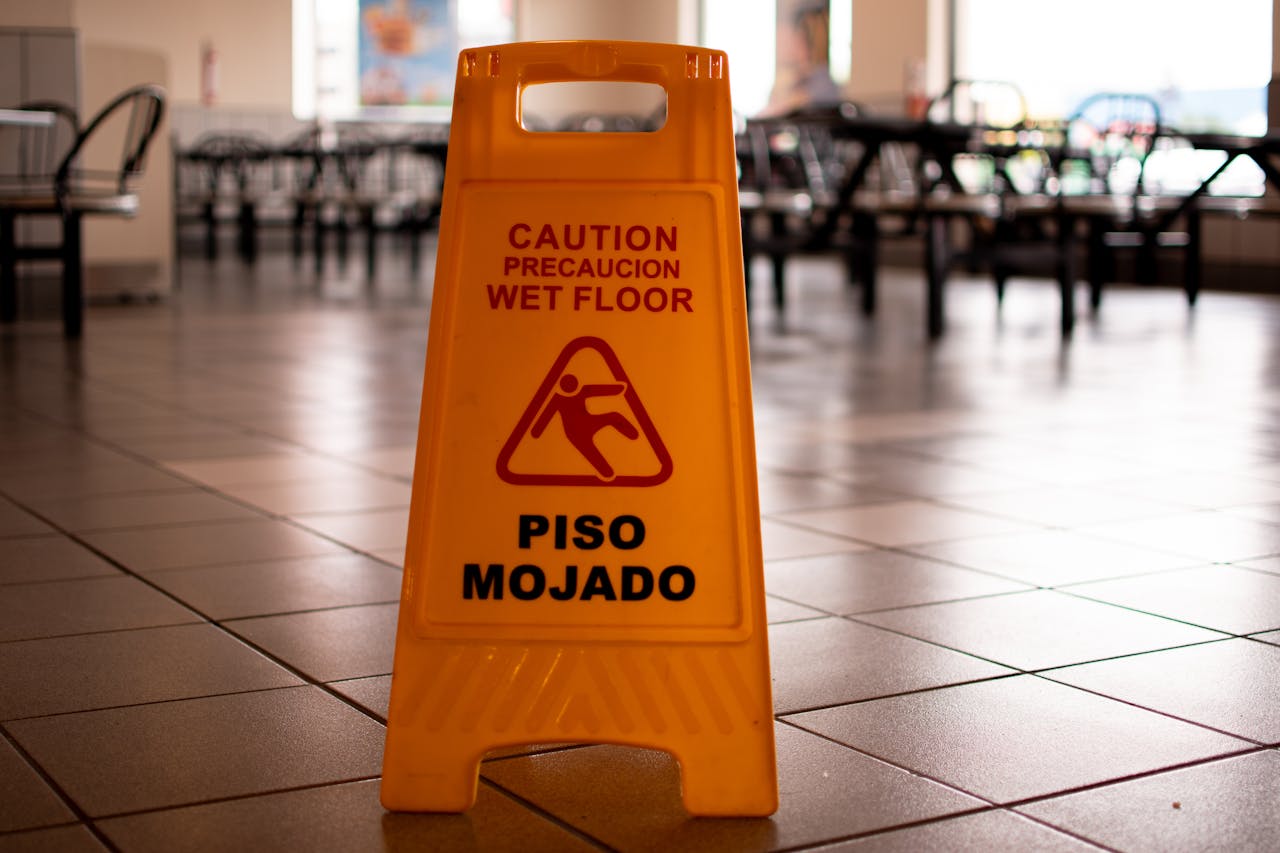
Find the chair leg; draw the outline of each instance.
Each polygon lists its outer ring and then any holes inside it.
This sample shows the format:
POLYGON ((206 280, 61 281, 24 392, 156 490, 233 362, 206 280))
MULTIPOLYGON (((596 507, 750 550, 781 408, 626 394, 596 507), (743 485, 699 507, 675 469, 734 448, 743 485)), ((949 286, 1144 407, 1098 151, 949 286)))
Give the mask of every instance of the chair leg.
POLYGON ((14 321, 17 316, 16 241, 14 230, 16 226, 16 215, 11 211, 0 211, 0 322, 9 323, 14 321))
POLYGON ((1186 247, 1184 260, 1185 268, 1185 287, 1188 303, 1191 307, 1196 304, 1201 287, 1202 277, 1201 235, 1201 213, 1193 207, 1187 214, 1187 224, 1188 242, 1186 247))
POLYGON ((212 261, 217 259, 217 225, 215 203, 209 200, 203 207, 201 216, 205 224, 205 255, 207 260, 212 261))
POLYGON ((944 288, 949 262, 949 224, 946 217, 941 215, 927 216, 926 227, 925 256, 926 274, 926 330, 929 340, 936 340, 942 336, 945 326, 944 288))
POLYGON ((409 265, 411 276, 415 279, 419 277, 421 266, 421 242, 423 238, 424 226, 423 214, 415 209, 406 227, 406 234, 409 241, 409 265))
POLYGON ((305 227, 306 213, 306 207, 301 201, 295 204, 292 231, 292 251, 295 267, 300 265, 303 253, 303 232, 305 227))
POLYGON ((362 226, 365 233, 365 249, 366 271, 368 280, 372 282, 376 275, 377 263, 376 251, 377 245, 376 213, 374 205, 369 205, 361 211, 362 226))
POLYGON ((82 333, 84 300, 83 283, 82 231, 81 216, 78 212, 72 211, 63 215, 63 249, 62 253, 63 275, 62 309, 64 330, 64 336, 69 339, 79 339, 82 333))
POLYGON ((853 228, 855 246, 851 253, 855 257, 851 266, 856 266, 862 291, 861 309, 864 316, 872 316, 876 309, 877 297, 878 241, 878 225, 874 216, 868 215, 859 215, 855 217, 853 228))
POLYGON ((775 307, 780 315, 785 309, 786 298, 785 285, 785 268, 786 256, 782 253, 771 253, 774 300, 775 307))
POLYGON ((325 238, 324 207, 323 203, 318 203, 313 206, 313 248, 314 266, 317 277, 323 272, 325 248, 325 238))
POLYGON ((238 223, 238 244, 239 252, 243 261, 250 264, 256 262, 257 250, 257 238, 256 209, 254 203, 249 200, 242 200, 239 210, 238 223))
POLYGON ((1072 334, 1075 322, 1075 286, 1076 272, 1074 255, 1075 249, 1074 233, 1075 229, 1075 220, 1065 216, 1061 219, 1058 236, 1057 268, 1061 302, 1060 330, 1063 338, 1069 338, 1072 334))
POLYGON ((1105 243, 1105 222, 1090 219, 1087 252, 1088 278, 1091 311, 1096 314, 1099 310, 1102 299, 1104 283, 1107 278, 1107 251, 1105 243))

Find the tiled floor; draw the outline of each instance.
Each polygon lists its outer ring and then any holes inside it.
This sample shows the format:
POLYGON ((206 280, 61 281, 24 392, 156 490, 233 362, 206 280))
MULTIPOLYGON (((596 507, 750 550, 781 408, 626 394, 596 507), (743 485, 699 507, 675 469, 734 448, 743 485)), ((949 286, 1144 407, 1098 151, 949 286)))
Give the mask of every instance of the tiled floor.
POLYGON ((389 262, 374 287, 335 272, 320 279, 269 256, 255 269, 183 260, 183 291, 167 305, 94 307, 81 345, 64 345, 55 321, 30 320, 0 332, 0 851, 33 850, 770 850, 1275 850, 1280 828, 1280 298, 1208 293, 1192 315, 1176 291, 1117 289, 1068 346, 1058 340, 1053 288, 1015 280, 999 318, 989 284, 960 280, 950 289, 950 334, 936 347, 922 341, 921 283, 915 273, 888 274, 875 321, 862 320, 834 265, 817 259, 792 265, 792 304, 783 323, 759 295, 751 336, 782 809, 772 820, 691 820, 681 810, 678 767, 665 754, 608 746, 508 749, 484 763, 478 805, 465 816, 386 815, 376 801, 431 288, 389 262))

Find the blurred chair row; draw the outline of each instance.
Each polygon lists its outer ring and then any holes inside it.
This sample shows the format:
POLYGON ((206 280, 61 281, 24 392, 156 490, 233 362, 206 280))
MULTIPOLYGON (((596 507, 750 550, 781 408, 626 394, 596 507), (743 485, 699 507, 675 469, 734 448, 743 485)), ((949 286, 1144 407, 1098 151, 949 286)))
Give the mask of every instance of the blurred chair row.
POLYGON ((448 137, 446 126, 427 126, 393 136, 359 125, 340 125, 334 128, 311 127, 279 143, 255 133, 218 131, 205 134, 188 147, 175 152, 175 212, 178 224, 200 223, 203 230, 206 257, 217 257, 219 224, 235 221, 239 256, 250 262, 256 259, 260 226, 285 225, 291 229, 291 244, 296 259, 303 256, 305 234, 310 233, 317 268, 323 263, 329 234, 333 235, 340 260, 346 260, 349 231, 361 230, 365 238, 365 259, 370 278, 376 272, 378 233, 390 231, 407 235, 413 269, 418 269, 420 234, 438 222, 448 137))
POLYGON ((51 259, 61 262, 63 328, 67 338, 80 337, 83 322, 82 219, 86 216, 133 217, 138 211, 137 183, 144 171, 147 151, 162 119, 166 95, 160 87, 145 85, 123 91, 83 125, 73 109, 59 103, 41 102, 20 105, 0 134, 5 174, 0 175, 0 322, 13 322, 17 312, 17 263, 22 260, 51 259), (21 227, 27 220, 54 220, 53 237, 44 237, 40 231, 21 227))
MULTIPOLYGON (((260 132, 222 130, 208 131, 175 151, 175 213, 178 226, 200 226, 206 258, 217 257, 221 227, 234 222, 237 251, 242 259, 251 263, 257 255, 260 228, 278 225, 289 229, 294 258, 302 259, 308 239, 319 269, 332 242, 341 263, 346 261, 350 233, 362 232, 368 277, 373 278, 378 260, 378 235, 388 233, 404 236, 413 273, 419 272, 421 235, 438 225, 448 142, 448 125, 368 125, 344 123, 327 128, 311 126, 277 142, 260 132)), ((662 110, 649 115, 574 113, 551 123, 526 113, 526 129, 541 132, 650 132, 663 126, 662 110)))
POLYGON ((931 338, 944 331, 943 291, 948 271, 959 264, 993 275, 998 301, 1003 299, 1008 280, 1017 275, 1049 275, 1057 281, 1062 299, 1061 330, 1069 335, 1075 320, 1074 301, 1079 256, 1084 258, 1091 305, 1097 310, 1105 283, 1116 279, 1118 253, 1134 251, 1136 280, 1155 281, 1157 251, 1179 248, 1183 253, 1183 286, 1192 305, 1201 287, 1200 228, 1202 213, 1280 213, 1273 197, 1218 194, 1229 165, 1242 158, 1257 161, 1270 181, 1280 182, 1267 157, 1280 156, 1280 138, 1178 133, 1163 123, 1157 101, 1142 94, 1102 93, 1086 99, 1061 123, 1028 121, 1025 100, 1017 87, 1005 82, 959 80, 929 104, 925 117, 876 117, 854 103, 746 123, 738 138, 744 242, 747 259, 760 254, 771 259, 775 304, 785 306, 785 263, 791 255, 807 252, 839 253, 848 262, 851 281, 861 283, 863 312, 875 311, 876 268, 883 236, 914 236, 922 239, 927 295, 926 328, 931 338))

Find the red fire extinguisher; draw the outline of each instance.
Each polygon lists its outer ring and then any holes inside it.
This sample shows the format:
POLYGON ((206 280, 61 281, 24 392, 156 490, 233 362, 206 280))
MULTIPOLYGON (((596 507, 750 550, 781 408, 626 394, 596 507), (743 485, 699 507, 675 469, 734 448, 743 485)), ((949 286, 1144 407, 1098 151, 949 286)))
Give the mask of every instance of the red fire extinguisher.
POLYGON ((218 87, 218 55, 211 42, 206 41, 202 43, 201 56, 201 103, 207 107, 215 105, 217 101, 218 87))

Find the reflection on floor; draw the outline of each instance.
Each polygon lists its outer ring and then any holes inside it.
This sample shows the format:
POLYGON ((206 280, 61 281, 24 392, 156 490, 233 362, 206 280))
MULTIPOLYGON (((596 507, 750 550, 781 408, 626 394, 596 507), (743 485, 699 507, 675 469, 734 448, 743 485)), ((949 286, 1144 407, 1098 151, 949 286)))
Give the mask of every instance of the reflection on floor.
POLYGON ((1013 281, 1000 318, 989 283, 961 280, 949 291, 950 332, 936 347, 923 342, 922 283, 915 273, 888 274, 878 317, 864 321, 832 262, 794 263, 786 322, 770 314, 762 287, 752 324, 753 364, 782 806, 774 820, 688 820, 680 809, 677 767, 665 755, 608 746, 524 750, 485 762, 478 806, 466 816, 384 815, 376 800, 430 293, 389 262, 373 286, 335 273, 319 280, 272 255, 250 273, 236 263, 183 260, 181 292, 167 305, 92 308, 82 344, 64 345, 55 320, 22 321, 0 335, 0 849, 240 850, 539 849, 767 850, 838 843, 838 849, 1273 849, 1280 824, 1280 298, 1207 293, 1192 315, 1175 289, 1115 290, 1068 347, 1058 341, 1054 288, 1043 282, 1013 281))

